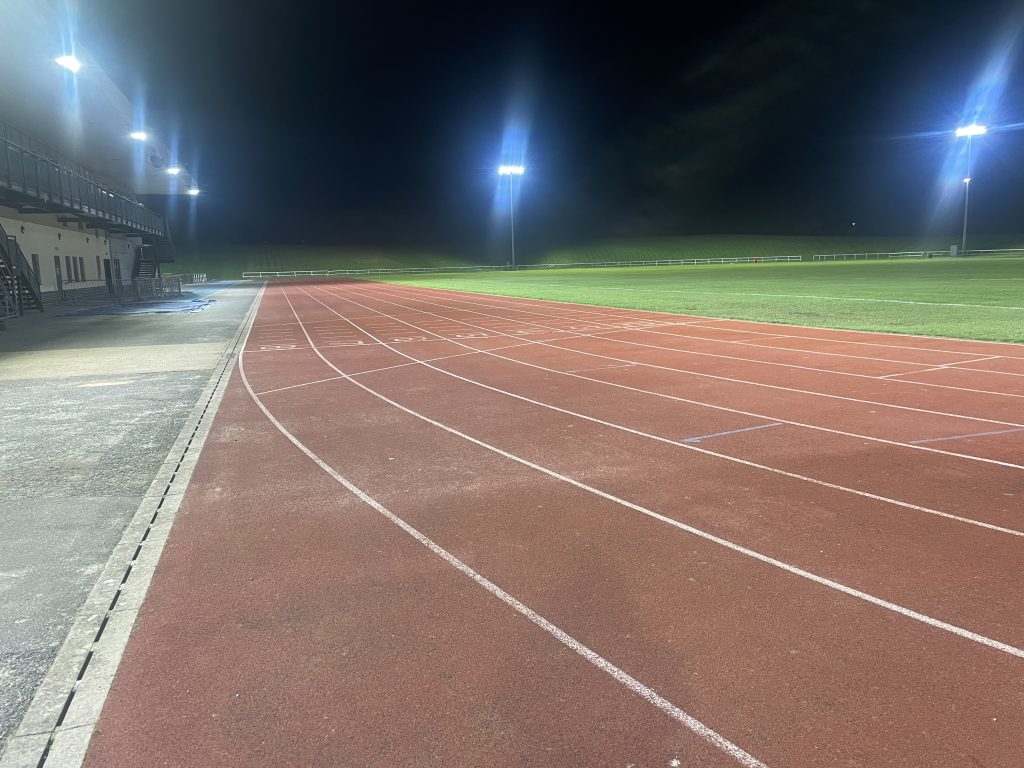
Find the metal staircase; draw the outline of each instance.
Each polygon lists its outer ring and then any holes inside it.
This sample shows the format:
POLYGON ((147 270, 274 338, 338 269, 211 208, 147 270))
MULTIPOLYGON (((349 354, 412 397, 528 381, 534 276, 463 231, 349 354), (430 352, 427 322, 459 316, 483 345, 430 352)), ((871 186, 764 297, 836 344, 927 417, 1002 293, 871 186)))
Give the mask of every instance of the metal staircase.
POLYGON ((39 279, 24 255, 15 238, 8 236, 5 230, 0 225, 0 318, 6 318, 20 316, 27 310, 35 309, 42 312, 43 308, 39 279))

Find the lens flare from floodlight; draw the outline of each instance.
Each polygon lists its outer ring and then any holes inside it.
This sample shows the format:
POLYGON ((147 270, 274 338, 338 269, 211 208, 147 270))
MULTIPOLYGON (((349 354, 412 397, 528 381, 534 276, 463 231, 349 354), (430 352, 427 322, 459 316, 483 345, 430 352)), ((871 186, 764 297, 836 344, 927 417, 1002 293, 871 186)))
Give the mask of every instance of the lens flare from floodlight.
POLYGON ((63 55, 54 59, 55 63, 68 70, 73 73, 77 73, 81 67, 81 62, 73 55, 63 55))
POLYGON ((130 138, 137 141, 146 141, 148 138, 148 134, 144 131, 134 131, 129 134, 130 138))
POLYGON ((498 174, 503 176, 514 175, 523 175, 525 172, 525 166, 519 165, 500 165, 498 168, 498 174))
POLYGON ((200 195, 200 189, 197 187, 191 187, 187 190, 187 194, 194 197, 200 195))
POLYGON ((166 169, 166 173, 170 175, 175 176, 179 175, 181 171, 181 168, 176 166, 172 166, 167 168, 166 169))
POLYGON ((989 130, 986 126, 975 123, 959 127, 955 131, 955 136, 959 138, 979 136, 986 134, 989 130))

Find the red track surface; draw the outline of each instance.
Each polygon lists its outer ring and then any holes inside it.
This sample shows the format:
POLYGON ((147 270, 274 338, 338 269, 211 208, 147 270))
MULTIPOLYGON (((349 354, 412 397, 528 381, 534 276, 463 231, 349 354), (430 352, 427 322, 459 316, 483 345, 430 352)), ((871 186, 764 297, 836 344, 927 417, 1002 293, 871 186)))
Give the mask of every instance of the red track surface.
POLYGON ((1024 760, 1024 346, 789 327, 365 283, 270 285, 195 473, 90 749, 88 765, 693 766, 1022 766, 1024 760))

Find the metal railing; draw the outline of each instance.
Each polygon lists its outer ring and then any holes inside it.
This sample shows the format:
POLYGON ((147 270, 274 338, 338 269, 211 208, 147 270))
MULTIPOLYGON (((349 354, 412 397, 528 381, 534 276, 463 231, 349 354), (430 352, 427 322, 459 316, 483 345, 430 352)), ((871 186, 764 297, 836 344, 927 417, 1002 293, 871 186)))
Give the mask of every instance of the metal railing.
POLYGON ((178 276, 143 278, 120 280, 94 280, 65 282, 60 289, 42 293, 44 304, 127 303, 180 296, 182 282, 178 276))
POLYGON ((0 186, 46 203, 56 205, 98 220, 156 236, 165 236, 164 218, 132 199, 83 174, 79 168, 60 164, 0 134, 0 186))
MULTIPOLYGON (((913 258, 931 258, 952 257, 950 250, 932 250, 889 252, 817 254, 805 258, 810 261, 879 260, 913 258)), ((980 249, 961 252, 958 257, 1001 255, 1017 256, 1024 255, 1024 249, 980 249)))
MULTIPOLYGON (((242 272, 242 279, 260 279, 276 277, 306 277, 361 276, 393 274, 410 274, 511 271, 511 265, 501 266, 457 266, 426 268, 388 268, 366 269, 257 271, 242 272)), ((611 267, 667 266, 686 265, 792 262, 800 262, 803 257, 796 255, 784 256, 744 257, 729 257, 698 259, 671 259, 632 261, 588 262, 574 262, 543 264, 519 264, 517 270, 611 267)))

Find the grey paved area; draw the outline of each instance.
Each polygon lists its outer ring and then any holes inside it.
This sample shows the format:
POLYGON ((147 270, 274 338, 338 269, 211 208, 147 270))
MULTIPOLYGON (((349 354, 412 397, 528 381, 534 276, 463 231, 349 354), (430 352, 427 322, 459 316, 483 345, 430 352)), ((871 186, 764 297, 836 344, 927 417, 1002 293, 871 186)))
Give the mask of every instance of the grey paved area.
POLYGON ((211 296, 217 303, 202 312, 135 315, 60 316, 61 308, 9 322, 0 333, 0 750, 21 719, 77 613, 154 476, 217 361, 256 294, 257 286, 235 285, 211 296))

